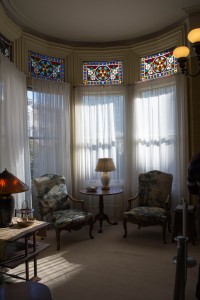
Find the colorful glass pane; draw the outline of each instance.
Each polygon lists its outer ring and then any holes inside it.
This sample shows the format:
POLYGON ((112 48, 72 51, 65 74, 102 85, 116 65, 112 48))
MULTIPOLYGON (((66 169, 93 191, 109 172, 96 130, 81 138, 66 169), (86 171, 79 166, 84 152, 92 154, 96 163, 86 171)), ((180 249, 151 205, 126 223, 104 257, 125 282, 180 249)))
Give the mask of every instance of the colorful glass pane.
POLYGON ((141 58, 141 80, 143 81, 160 77, 171 75, 177 72, 177 59, 173 56, 173 52, 174 48, 145 57, 141 58))
POLYGON ((108 62, 104 61, 99 61, 101 62, 84 62, 83 65, 83 84, 86 85, 111 85, 115 84, 118 85, 122 84, 123 80, 123 68, 122 61, 112 61, 108 62))
POLYGON ((40 78, 49 80, 53 81, 64 82, 64 59, 58 58, 53 57, 40 54, 30 51, 29 50, 28 57, 28 72, 30 77, 35 78, 40 78))
POLYGON ((7 39, 2 35, 0 33, 0 51, 7 57, 11 60, 12 60, 12 42, 7 39))

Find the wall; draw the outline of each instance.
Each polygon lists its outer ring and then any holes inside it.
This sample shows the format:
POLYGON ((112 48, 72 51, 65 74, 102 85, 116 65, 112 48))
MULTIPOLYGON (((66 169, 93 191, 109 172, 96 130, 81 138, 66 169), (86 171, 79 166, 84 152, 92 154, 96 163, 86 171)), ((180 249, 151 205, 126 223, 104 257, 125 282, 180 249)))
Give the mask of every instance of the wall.
MULTIPOLYGON (((188 78, 188 109, 189 131, 189 142, 190 158, 195 154, 199 152, 200 152, 200 124, 199 120, 200 114, 200 74, 199 76, 192 78, 188 78)), ((188 24, 187 22, 188 28, 188 33, 191 29, 195 28, 199 28, 200 26, 200 13, 192 10, 188 10, 188 24)), ((190 74, 195 74, 198 72, 197 63, 196 65, 197 60, 195 56, 194 51, 191 50, 191 55, 192 57, 190 67, 190 74)))
MULTIPOLYGON (((184 21, 173 28, 167 28, 164 32, 155 34, 141 41, 130 43, 124 46, 123 45, 99 47, 72 47, 67 45, 50 42, 23 32, 6 16, 0 4, 0 30, 3 35, 14 43, 14 62, 21 71, 28 75, 28 50, 36 51, 43 54, 65 58, 65 81, 71 84, 72 87, 71 100, 73 104, 73 86, 77 86, 82 84, 82 62, 85 60, 101 60, 118 59, 123 60, 124 70, 124 84, 130 84, 140 80, 140 57, 148 55, 176 46, 186 43, 186 32, 195 27, 200 27, 199 17, 200 11, 187 10, 188 17, 184 21)), ((200 127, 199 123, 200 109, 200 90, 199 86, 200 82, 200 76, 195 78, 188 78, 186 82, 188 89, 188 102, 189 154, 189 158, 200 150, 200 127)), ((194 62, 190 65, 191 71, 197 67, 194 62)), ((73 107, 72 114, 73 116, 73 107)))

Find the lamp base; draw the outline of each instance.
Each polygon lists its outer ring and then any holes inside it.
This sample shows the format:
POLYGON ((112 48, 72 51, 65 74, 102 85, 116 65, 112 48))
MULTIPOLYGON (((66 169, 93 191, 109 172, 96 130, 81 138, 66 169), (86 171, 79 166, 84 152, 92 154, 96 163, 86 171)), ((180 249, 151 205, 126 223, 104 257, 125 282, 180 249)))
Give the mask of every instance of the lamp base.
POLYGON ((3 195, 5 196, 0 196, 0 228, 8 227, 12 225, 12 219, 14 211, 14 197, 11 195, 3 195))
POLYGON ((101 176, 101 181, 102 185, 101 189, 104 190, 108 190, 110 189, 109 185, 110 181, 110 177, 108 172, 103 172, 101 176))
POLYGON ((103 186, 102 185, 101 190, 110 190, 110 187, 108 186, 103 186))

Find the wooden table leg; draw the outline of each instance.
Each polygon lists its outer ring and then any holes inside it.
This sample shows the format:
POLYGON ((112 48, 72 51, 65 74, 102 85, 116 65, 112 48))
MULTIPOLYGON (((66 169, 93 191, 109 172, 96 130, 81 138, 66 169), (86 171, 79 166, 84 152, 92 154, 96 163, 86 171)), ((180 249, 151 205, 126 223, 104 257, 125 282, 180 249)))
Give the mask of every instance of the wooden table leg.
MULTIPOLYGON (((37 274, 37 258, 35 255, 34 260, 34 277, 31 278, 31 281, 36 282, 41 280, 42 279, 38 277, 37 274)), ((33 243, 34 253, 36 250, 36 235, 34 232, 33 237, 33 243)))
POLYGON ((105 220, 111 225, 117 225, 117 222, 111 222, 109 219, 108 215, 104 213, 104 208, 103 195, 99 195, 99 213, 95 215, 94 222, 95 223, 98 219, 100 222, 100 227, 98 231, 100 233, 102 233, 103 232, 102 227, 103 220, 105 220))
MULTIPOLYGON (((30 280, 29 279, 29 261, 27 261, 25 262, 26 274, 26 281, 30 280)), ((28 255, 28 237, 25 237, 25 257, 29 256, 28 255)))

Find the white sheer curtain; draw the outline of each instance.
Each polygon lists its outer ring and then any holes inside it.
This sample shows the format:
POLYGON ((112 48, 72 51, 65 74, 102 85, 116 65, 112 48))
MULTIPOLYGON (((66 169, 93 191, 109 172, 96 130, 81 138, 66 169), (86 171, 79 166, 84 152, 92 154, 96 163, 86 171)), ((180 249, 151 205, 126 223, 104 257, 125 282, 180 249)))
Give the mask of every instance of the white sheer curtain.
MULTIPOLYGON (((18 70, 12 62, 0 53, 0 167, 1 173, 5 168, 10 172, 24 182, 30 187, 30 167, 29 154, 28 141, 27 118, 27 97, 26 78, 24 74, 18 70)), ((31 206, 30 190, 26 193, 14 194, 15 200, 15 208, 21 208, 22 204, 25 199, 25 196, 30 208, 31 206)))
POLYGON ((187 138, 187 123, 186 92, 184 86, 184 79, 182 75, 175 75, 160 79, 137 83, 133 87, 132 105, 133 105, 132 139, 133 143, 132 160, 132 176, 133 180, 132 189, 134 193, 137 189, 137 178, 139 173, 155 169, 173 174, 173 205, 180 203, 180 199, 187 196, 187 183, 186 185, 188 159, 187 138))
MULTIPOLYGON (((124 186, 125 168, 124 160, 125 154, 125 130, 126 132, 125 115, 126 87, 114 86, 105 87, 101 86, 99 87, 77 87, 75 90, 75 157, 74 161, 75 165, 74 173, 75 175, 75 188, 77 196, 80 198, 79 190, 84 187, 91 185, 101 186, 100 178, 101 174, 95 171, 95 169, 98 158, 105 157, 112 157, 116 167, 116 171, 110 173, 111 181, 109 186, 124 186)), ((116 217, 123 211, 123 196, 121 193, 120 196, 109 196, 104 204, 109 215, 116 217)), ((93 211, 98 208, 98 198, 89 196, 86 200, 89 198, 88 205, 89 209, 93 211)))
MULTIPOLYGON (((185 78, 178 74, 177 75, 155 80, 137 83, 129 87, 120 87, 116 86, 102 87, 82 87, 76 88, 75 95, 75 155, 74 160, 75 166, 74 173, 76 194, 80 197, 79 192, 80 188, 90 185, 101 185, 100 180, 100 174, 94 171, 98 157, 112 157, 116 165, 116 172, 111 172, 111 186, 117 185, 124 187, 124 201, 122 196, 117 198, 110 199, 110 196, 105 203, 106 209, 110 216, 119 217, 124 209, 128 198, 136 193, 138 188, 138 177, 139 173, 151 170, 156 169, 173 174, 173 206, 180 203, 181 197, 187 197, 187 168, 188 164, 187 133, 187 110, 185 82, 185 78)), ((98 204, 96 197, 89 197, 88 206, 90 210, 97 210, 98 204)))
POLYGON ((28 91, 29 123, 29 132, 31 153, 32 163, 31 161, 32 177, 34 178, 48 173, 52 173, 66 176, 68 191, 71 192, 71 170, 70 147, 70 85, 66 83, 59 83, 47 81, 48 80, 32 79, 32 91, 28 91))

